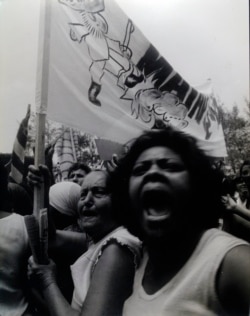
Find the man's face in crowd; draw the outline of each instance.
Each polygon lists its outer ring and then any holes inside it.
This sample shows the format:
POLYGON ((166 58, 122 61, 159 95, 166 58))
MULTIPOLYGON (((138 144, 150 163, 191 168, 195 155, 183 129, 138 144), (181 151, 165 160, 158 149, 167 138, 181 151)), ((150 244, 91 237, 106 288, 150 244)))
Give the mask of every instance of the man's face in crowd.
POLYGON ((76 169, 78 170, 73 170, 69 176, 68 177, 68 181, 69 181, 79 184, 81 187, 84 177, 86 176, 86 172, 85 171, 81 169, 76 169))
POLYGON ((233 170, 231 166, 225 166, 224 169, 224 176, 228 179, 232 179, 234 178, 234 174, 233 170))

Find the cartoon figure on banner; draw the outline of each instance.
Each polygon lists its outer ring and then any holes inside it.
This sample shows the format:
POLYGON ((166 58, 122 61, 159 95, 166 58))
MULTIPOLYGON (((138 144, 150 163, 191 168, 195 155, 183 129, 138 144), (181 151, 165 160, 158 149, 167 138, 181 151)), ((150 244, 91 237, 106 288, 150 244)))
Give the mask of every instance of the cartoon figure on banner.
POLYGON ((57 0, 61 3, 78 12, 80 23, 69 23, 70 27, 70 38, 74 41, 81 43, 84 40, 88 48, 88 52, 92 62, 89 68, 89 71, 91 75, 91 84, 88 93, 89 101, 97 106, 101 106, 101 102, 97 98, 101 90, 101 80, 105 71, 107 71, 117 77, 117 85, 124 90, 127 88, 132 88, 138 83, 143 81, 144 77, 134 64, 131 61, 132 51, 128 48, 131 34, 135 30, 131 20, 128 21, 124 38, 123 43, 117 40, 112 39, 107 36, 108 30, 108 24, 104 17, 99 13, 105 9, 104 0, 84 0, 80 1, 74 0, 57 0))
POLYGON ((165 125, 170 125, 176 126, 181 129, 186 127, 188 123, 185 119, 188 110, 184 104, 180 102, 179 98, 173 93, 170 93, 166 91, 162 92, 154 88, 149 89, 142 89, 138 90, 131 105, 131 113, 136 119, 140 118, 143 122, 148 123, 154 128, 159 128, 165 125))

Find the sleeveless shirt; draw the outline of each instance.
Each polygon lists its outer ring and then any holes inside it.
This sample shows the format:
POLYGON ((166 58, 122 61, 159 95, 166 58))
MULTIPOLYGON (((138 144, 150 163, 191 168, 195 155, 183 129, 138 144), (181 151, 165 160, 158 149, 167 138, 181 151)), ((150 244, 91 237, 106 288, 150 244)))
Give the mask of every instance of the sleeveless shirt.
POLYGON ((142 284, 144 273, 148 260, 147 253, 143 258, 140 266, 135 276, 133 291, 132 295, 125 301, 123 312, 123 316, 161 316, 165 315, 169 316, 198 315, 206 316, 219 315, 224 315, 225 313, 220 303, 216 293, 216 277, 219 267, 228 251, 237 246, 242 245, 248 245, 245 241, 238 239, 227 233, 216 229, 208 229, 202 236, 198 244, 189 259, 176 275, 166 284, 160 289, 152 295, 148 295, 144 290, 142 284))
POLYGON ((124 227, 120 226, 111 232, 98 242, 91 245, 88 250, 80 257, 77 260, 71 267, 72 276, 74 284, 74 289, 72 301, 71 306, 79 311, 80 311, 83 303, 87 294, 91 280, 91 277, 95 267, 104 250, 104 249, 111 240, 124 247, 126 247, 133 253, 135 266, 139 263, 140 257, 141 241, 140 243, 139 239, 129 233, 124 227))

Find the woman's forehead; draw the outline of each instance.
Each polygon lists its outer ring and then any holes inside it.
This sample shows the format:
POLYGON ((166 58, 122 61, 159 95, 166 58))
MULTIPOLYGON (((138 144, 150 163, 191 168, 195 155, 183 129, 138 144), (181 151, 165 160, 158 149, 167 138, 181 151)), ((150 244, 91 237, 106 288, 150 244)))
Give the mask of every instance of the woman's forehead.
POLYGON ((144 151, 141 152, 136 161, 137 163, 145 160, 158 159, 167 158, 165 159, 170 159, 172 158, 177 159, 181 159, 180 155, 173 150, 167 147, 163 146, 156 146, 145 149, 144 151))
POLYGON ((86 175, 83 182, 82 187, 94 186, 99 185, 106 186, 107 182, 107 173, 104 171, 91 171, 90 173, 86 175))

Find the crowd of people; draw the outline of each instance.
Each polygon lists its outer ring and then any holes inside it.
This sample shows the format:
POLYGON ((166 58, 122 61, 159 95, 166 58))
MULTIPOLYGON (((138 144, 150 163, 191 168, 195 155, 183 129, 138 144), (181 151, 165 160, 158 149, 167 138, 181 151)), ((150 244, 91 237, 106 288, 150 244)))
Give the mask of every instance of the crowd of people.
POLYGON ((250 233, 249 235, 250 227, 250 160, 245 160, 240 168, 239 176, 237 176, 232 172, 232 168, 228 169, 231 170, 228 175, 227 171, 223 179, 222 188, 222 201, 224 205, 223 228, 226 231, 238 237, 250 242, 250 233))
POLYGON ((135 316, 228 315, 239 316, 250 315, 250 160, 243 163, 237 178, 223 165, 214 167, 210 159, 199 147, 195 139, 170 126, 163 129, 146 131, 132 142, 124 155, 94 170, 83 164, 76 163, 69 171, 67 180, 54 184, 47 166, 30 166, 26 179, 27 195, 44 182, 45 206, 48 211, 48 263, 39 263, 30 248, 30 238, 25 225, 25 216, 29 216, 31 210, 22 213, 14 205, 15 196, 8 187, 8 176, 6 168, 1 163, 0 170, 1 192, 0 201, 0 316, 67 316, 71 315, 112 316, 135 316))

